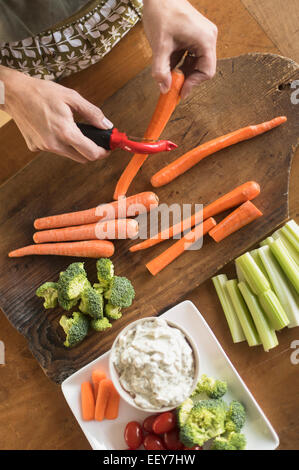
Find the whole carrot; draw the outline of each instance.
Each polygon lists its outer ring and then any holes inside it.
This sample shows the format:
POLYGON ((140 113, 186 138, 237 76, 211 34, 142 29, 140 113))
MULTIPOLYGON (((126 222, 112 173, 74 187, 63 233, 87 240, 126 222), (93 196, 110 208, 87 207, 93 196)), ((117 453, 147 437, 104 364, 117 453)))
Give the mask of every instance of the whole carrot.
POLYGON ((151 247, 177 235, 188 229, 193 227, 202 215, 202 220, 206 220, 207 218, 212 217, 231 208, 239 205, 248 200, 252 200, 260 194, 260 188, 259 184, 253 181, 245 183, 219 198, 212 203, 203 208, 203 212, 199 211, 190 217, 157 234, 156 236, 139 243, 129 248, 131 252, 139 251, 151 247))
POLYGON ((104 419, 110 395, 112 392, 114 387, 112 381, 109 379, 103 379, 99 384, 98 392, 97 397, 95 409, 95 418, 97 421, 101 421, 104 419))
POLYGON ((107 407, 105 413, 105 418, 109 420, 113 420, 117 418, 118 417, 119 407, 120 397, 117 391, 113 385, 110 395, 108 399, 107 407))
POLYGON ((75 226, 89 224, 98 222, 102 220, 107 220, 131 217, 150 211, 157 207, 159 202, 157 195, 152 192, 143 192, 130 197, 121 199, 107 204, 103 204, 91 209, 56 215, 41 218, 35 220, 34 225, 35 229, 40 230, 55 228, 75 226))
MULTIPOLYGON (((158 140, 167 124, 180 99, 180 94, 184 81, 184 74, 179 70, 175 69, 172 73, 172 83, 171 88, 168 93, 160 95, 156 108, 144 136, 145 139, 158 140)), ((149 155, 135 154, 132 158, 122 174, 116 186, 114 194, 114 199, 117 199, 122 196, 126 195, 130 185, 141 167, 149 155)))
POLYGON ((82 419, 87 421, 92 420, 94 419, 95 411, 95 402, 94 395, 91 383, 89 382, 83 382, 81 385, 81 403, 82 419))
POLYGON ((176 242, 170 247, 148 263, 146 265, 147 268, 154 277, 156 275, 179 256, 204 235, 211 230, 212 227, 216 226, 216 222, 213 218, 209 218, 201 224, 203 226, 198 225, 192 230, 178 241, 176 242))
POLYGON ((212 229, 209 231, 209 235, 217 242, 221 241, 233 233, 239 230, 243 227, 247 225, 263 215, 263 214, 254 204, 249 201, 247 201, 230 214, 212 229))
POLYGON ((287 121, 286 116, 280 116, 268 122, 265 122, 261 124, 249 126, 220 137, 205 143, 193 149, 180 157, 168 165, 152 176, 151 181, 152 186, 159 187, 166 185, 181 175, 194 166, 204 158, 221 150, 245 140, 247 140, 271 130, 287 121))
POLYGON ((34 243, 37 243, 71 241, 84 240, 108 240, 134 238, 138 233, 138 222, 133 219, 117 219, 97 223, 71 227, 47 230, 36 232, 33 236, 34 243))
POLYGON ((93 240, 89 241, 72 242, 60 243, 39 244, 26 246, 12 251, 7 255, 10 257, 20 257, 30 255, 58 255, 62 256, 85 257, 93 258, 106 257, 111 257, 114 253, 114 246, 112 242, 103 240, 93 240))

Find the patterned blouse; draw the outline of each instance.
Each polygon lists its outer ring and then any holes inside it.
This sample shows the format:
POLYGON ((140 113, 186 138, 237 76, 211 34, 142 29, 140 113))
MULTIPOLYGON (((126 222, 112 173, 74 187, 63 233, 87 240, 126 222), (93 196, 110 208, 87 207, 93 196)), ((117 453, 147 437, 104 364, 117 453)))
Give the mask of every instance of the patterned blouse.
POLYGON ((142 0, 92 0, 84 7, 65 21, 41 33, 31 35, 21 40, 0 43, 0 64, 20 71, 37 78, 52 80, 56 80, 82 70, 99 61, 114 47, 139 20, 142 14, 142 0))

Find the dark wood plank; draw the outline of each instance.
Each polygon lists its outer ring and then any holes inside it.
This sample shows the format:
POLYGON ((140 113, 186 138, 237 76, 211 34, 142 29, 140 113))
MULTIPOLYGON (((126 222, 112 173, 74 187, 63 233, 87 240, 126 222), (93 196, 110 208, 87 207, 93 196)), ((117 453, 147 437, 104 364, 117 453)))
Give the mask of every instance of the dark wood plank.
MULTIPOLYGON (((115 183, 129 156, 122 152, 114 152, 109 162, 101 162, 83 167, 61 158, 42 154, 7 183, 0 188, 0 197, 3 202, 0 213, 0 298, 1 306, 10 321, 28 339, 30 348, 50 378, 58 382, 108 349, 114 337, 123 326, 138 317, 160 313, 175 303, 232 259, 245 250, 284 220, 288 214, 288 184, 291 159, 298 142, 297 126, 299 109, 291 104, 288 83, 299 76, 298 66, 291 61, 269 54, 253 54, 220 61, 216 78, 196 90, 190 98, 179 106, 166 131, 167 136, 180 144, 180 149, 172 154, 163 154, 149 159, 131 188, 132 193, 150 188, 149 177, 166 163, 198 143, 248 124, 260 122, 281 114, 288 115, 288 124, 256 139, 226 150, 207 159, 176 181, 158 191, 161 202, 172 203, 208 203, 237 185, 254 178, 262 185, 262 194, 256 202, 266 215, 248 229, 240 232, 218 245, 207 239, 201 252, 188 252, 154 279, 145 269, 145 262, 163 250, 168 242, 145 253, 128 254, 128 242, 118 242, 114 260, 118 272, 133 279, 137 294, 134 304, 108 334, 92 335, 80 346, 68 352, 62 345, 62 334, 58 322, 61 311, 44 312, 39 299, 34 296, 35 289, 42 282, 57 278, 58 274, 71 260, 57 257, 30 257, 25 259, 7 260, 7 251, 32 242, 32 222, 36 216, 86 208, 111 200, 115 183)), ((126 128, 129 133, 141 135, 146 124, 144 117, 151 115, 158 94, 148 71, 144 71, 106 102, 103 108, 119 128, 126 128)), ((86 265, 91 278, 95 278, 94 260, 88 260, 86 265)))

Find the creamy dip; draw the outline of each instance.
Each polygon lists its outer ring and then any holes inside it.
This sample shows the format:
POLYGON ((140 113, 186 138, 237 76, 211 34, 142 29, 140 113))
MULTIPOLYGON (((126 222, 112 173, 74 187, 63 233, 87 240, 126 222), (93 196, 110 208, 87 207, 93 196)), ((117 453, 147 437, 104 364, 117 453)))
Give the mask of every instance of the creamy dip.
POLYGON ((156 410, 177 405, 185 400, 191 394, 195 371, 194 354, 184 335, 179 329, 169 326, 164 319, 153 319, 139 323, 120 337, 114 349, 112 359, 119 376, 120 383, 124 389, 130 393, 139 407, 156 410))

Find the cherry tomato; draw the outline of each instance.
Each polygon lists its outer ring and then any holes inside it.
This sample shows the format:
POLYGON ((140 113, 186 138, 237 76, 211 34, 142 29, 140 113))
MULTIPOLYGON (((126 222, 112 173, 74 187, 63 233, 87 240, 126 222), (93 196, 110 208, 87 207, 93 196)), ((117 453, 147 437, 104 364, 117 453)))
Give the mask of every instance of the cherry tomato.
POLYGON ((170 431, 176 427, 176 417, 174 413, 172 412, 165 412, 156 417, 156 418, 153 424, 153 430, 155 434, 162 434, 170 431))
POLYGON ((165 433, 164 432, 163 439, 167 450, 182 450, 184 446, 183 445, 180 441, 179 438, 179 433, 178 429, 174 429, 170 431, 165 433))
POLYGON ((157 415, 151 415, 146 418, 143 423, 143 429, 145 432, 152 433, 153 431, 153 423, 157 417, 157 415))
POLYGON ((203 448, 197 445, 192 448, 184 447, 183 446, 183 450, 202 450, 203 448))
POLYGON ((157 436, 153 434, 149 434, 144 438, 143 443, 143 445, 146 451, 147 450, 165 450, 165 448, 161 439, 157 436))
POLYGON ((138 449, 141 445, 142 444, 143 436, 141 425, 137 422, 136 421, 132 421, 127 424, 124 432, 124 436, 126 443, 128 446, 130 450, 134 450, 138 449))

